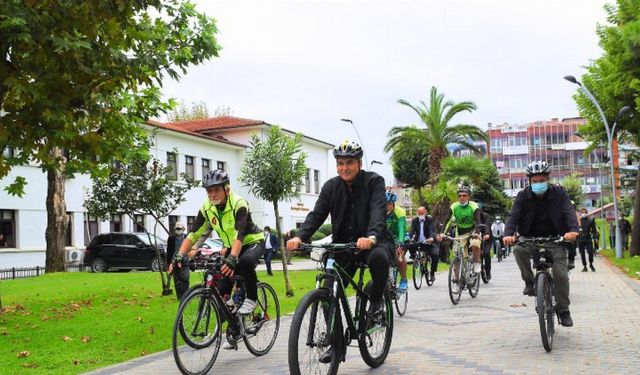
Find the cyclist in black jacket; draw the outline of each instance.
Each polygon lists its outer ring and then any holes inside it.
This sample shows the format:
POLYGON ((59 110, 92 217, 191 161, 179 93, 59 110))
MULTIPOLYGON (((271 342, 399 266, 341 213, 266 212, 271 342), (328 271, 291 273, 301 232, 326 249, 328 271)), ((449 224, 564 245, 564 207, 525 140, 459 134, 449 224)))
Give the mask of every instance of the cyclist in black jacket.
MULTIPOLYGON (((369 313, 375 314, 383 311, 382 298, 395 248, 393 238, 386 225, 386 204, 384 179, 376 173, 362 170, 362 161, 363 151, 359 144, 346 140, 334 149, 338 176, 327 181, 323 186, 314 208, 308 215, 294 238, 287 242, 287 249, 292 250, 299 248, 302 242, 308 240, 324 222, 329 214, 331 215, 332 229, 332 240, 336 243, 348 243, 353 242, 360 251, 355 257, 362 259, 368 264, 372 279, 371 303, 369 313)), ((336 257, 336 261, 343 265, 352 276, 356 271, 354 258, 348 263, 348 259, 336 257)))

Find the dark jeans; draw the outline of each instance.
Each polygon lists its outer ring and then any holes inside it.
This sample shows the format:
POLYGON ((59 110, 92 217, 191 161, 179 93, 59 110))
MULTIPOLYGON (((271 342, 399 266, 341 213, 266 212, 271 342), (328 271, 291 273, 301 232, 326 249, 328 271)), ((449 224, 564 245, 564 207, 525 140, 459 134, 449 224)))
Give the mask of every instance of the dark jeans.
POLYGON ((440 257, 439 248, 440 247, 424 243, 412 243, 407 246, 407 248, 412 254, 415 262, 415 254, 418 250, 422 251, 430 257, 431 263, 431 272, 434 273, 437 271, 438 262, 440 257))
POLYGON ((486 273, 490 274, 491 270, 491 253, 492 245, 494 241, 491 239, 483 242, 483 252, 482 256, 484 259, 484 268, 486 272, 486 273))
MULTIPOLYGON (((263 255, 265 251, 264 242, 260 242, 255 244, 243 246, 239 257, 239 261, 234 274, 244 277, 244 283, 246 290, 246 297, 253 300, 257 300, 257 277, 255 269, 259 260, 263 255)), ((233 286, 233 281, 229 278, 224 278, 219 282, 218 287, 223 296, 230 293, 233 286)))
MULTIPOLYGON (((371 300, 376 302, 381 300, 388 278, 389 272, 389 268, 395 253, 395 249, 393 244, 382 243, 369 250, 362 251, 355 255, 347 253, 340 253, 335 255, 335 261, 353 278, 357 270, 357 263, 362 262, 368 265, 372 280, 371 300)), ((343 285, 346 285, 345 280, 343 280, 343 285)))
POLYGON ((175 290, 176 292, 176 296, 179 301, 181 300, 185 292, 189 289, 190 269, 188 263, 179 268, 175 267, 172 275, 173 277, 175 290))
POLYGON ((567 244, 566 245, 568 256, 568 261, 571 262, 575 262, 576 252, 577 248, 577 244, 575 242, 571 242, 567 244))
POLYGON ((443 241, 439 243, 440 261, 444 263, 449 263, 450 251, 451 244, 449 240, 448 239, 444 239, 443 241))
POLYGON ((593 242, 590 240, 585 242, 581 241, 578 242, 579 249, 582 262, 583 266, 586 267, 587 265, 586 261, 585 250, 587 250, 589 258, 589 264, 591 265, 593 264, 594 256, 593 242))
POLYGON ((267 271, 268 274, 272 274, 271 262, 273 258, 274 254, 273 249, 265 249, 264 258, 267 271))

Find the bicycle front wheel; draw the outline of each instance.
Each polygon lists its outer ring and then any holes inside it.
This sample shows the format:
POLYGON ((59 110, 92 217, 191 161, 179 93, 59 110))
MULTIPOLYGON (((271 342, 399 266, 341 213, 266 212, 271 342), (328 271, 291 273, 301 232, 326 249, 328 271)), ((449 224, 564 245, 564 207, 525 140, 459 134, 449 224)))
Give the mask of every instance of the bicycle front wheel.
POLYGON ((451 263, 449 269, 448 287, 450 299, 453 304, 456 305, 459 303, 461 297, 462 291, 462 263, 461 258, 456 256, 451 263))
POLYGON ((408 289, 404 292, 399 292, 397 286, 400 282, 401 278, 399 271, 396 276, 395 284, 394 303, 399 316, 403 316, 406 313, 408 301, 408 289))
POLYGON ((471 277, 472 281, 469 285, 468 287, 470 295, 473 298, 477 297, 479 291, 480 283, 480 279, 481 279, 480 275, 476 274, 474 275, 476 276, 471 277))
POLYGON ((554 331, 555 313, 552 301, 552 293, 551 282, 547 274, 542 272, 538 274, 536 289, 536 308, 538 315, 542 342, 545 349, 547 352, 552 351, 554 331))
POLYGON ((416 254, 415 259, 414 258, 412 269, 413 267, 413 282, 416 289, 417 290, 421 289, 422 283, 422 279, 423 275, 422 268, 422 264, 421 257, 416 254))
POLYGON ((278 299, 274 290, 270 285, 260 282, 257 286, 257 305, 252 314, 243 317, 243 322, 245 329, 245 338, 244 342, 249 352, 256 356, 261 356, 269 352, 275 343, 279 331, 280 315, 280 308, 278 299))
MULTIPOLYGON (((383 295, 383 312, 377 315, 361 314, 360 319, 360 327, 364 327, 364 331, 359 333, 358 344, 361 356, 366 364, 373 368, 377 368, 383 364, 389 352, 393 334, 393 307, 389 295, 386 291, 383 295)), ((365 286, 365 290, 370 296, 371 285, 371 281, 365 286)), ((366 301, 365 306, 368 312, 370 301, 366 301)))
POLYGON ((173 329, 172 338, 172 347, 174 359, 178 368, 182 374, 194 375, 207 373, 213 365, 218 355, 221 341, 221 320, 217 304, 210 298, 210 291, 202 288, 192 292, 181 302, 173 329))
POLYGON ((431 273, 431 261, 429 257, 427 257, 423 263, 423 271, 427 285, 429 286, 433 285, 434 282, 434 278, 431 273))
POLYGON ((288 342, 288 358, 290 375, 320 375, 324 374, 333 375, 337 374, 342 348, 342 331, 337 329, 336 319, 340 319, 337 308, 333 317, 329 316, 330 312, 331 300, 327 289, 316 289, 306 294, 300 301, 297 307, 292 320, 288 342))

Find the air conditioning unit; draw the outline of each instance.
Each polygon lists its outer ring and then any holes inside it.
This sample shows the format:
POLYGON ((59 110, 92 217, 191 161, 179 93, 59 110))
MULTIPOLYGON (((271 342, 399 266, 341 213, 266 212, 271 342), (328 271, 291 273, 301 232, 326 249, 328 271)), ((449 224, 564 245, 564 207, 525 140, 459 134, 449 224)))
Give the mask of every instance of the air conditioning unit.
POLYGON ((84 250, 80 249, 72 249, 70 250, 66 250, 66 262, 69 263, 79 263, 83 262, 84 250))

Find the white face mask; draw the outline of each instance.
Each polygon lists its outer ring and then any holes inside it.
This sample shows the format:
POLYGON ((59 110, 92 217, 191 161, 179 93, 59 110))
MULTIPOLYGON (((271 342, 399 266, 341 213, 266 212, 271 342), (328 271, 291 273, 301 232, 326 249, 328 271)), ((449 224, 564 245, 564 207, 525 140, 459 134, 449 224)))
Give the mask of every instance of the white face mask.
POLYGON ((425 215, 418 215, 419 220, 424 220, 425 219, 425 215))
POLYGON ((183 233, 183 229, 176 229, 175 232, 178 236, 179 235, 183 233))

